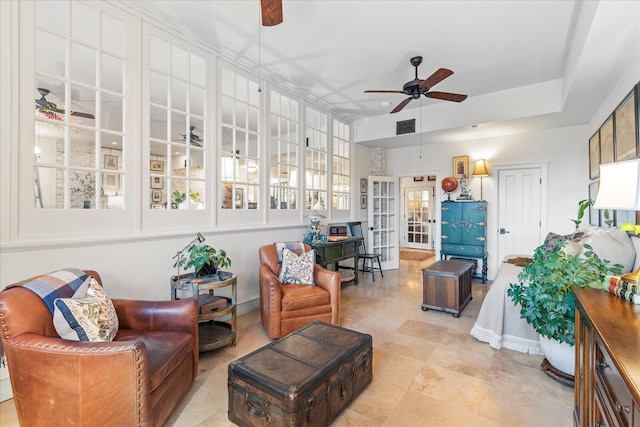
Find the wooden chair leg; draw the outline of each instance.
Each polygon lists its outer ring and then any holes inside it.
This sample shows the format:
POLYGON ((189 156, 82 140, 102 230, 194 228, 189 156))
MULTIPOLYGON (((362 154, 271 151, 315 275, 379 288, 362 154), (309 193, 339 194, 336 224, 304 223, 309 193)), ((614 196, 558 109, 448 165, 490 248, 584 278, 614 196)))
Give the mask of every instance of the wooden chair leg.
POLYGON ((383 274, 381 267, 380 257, 375 258, 377 259, 378 264, 380 273, 381 273, 381 277, 384 277, 383 274))

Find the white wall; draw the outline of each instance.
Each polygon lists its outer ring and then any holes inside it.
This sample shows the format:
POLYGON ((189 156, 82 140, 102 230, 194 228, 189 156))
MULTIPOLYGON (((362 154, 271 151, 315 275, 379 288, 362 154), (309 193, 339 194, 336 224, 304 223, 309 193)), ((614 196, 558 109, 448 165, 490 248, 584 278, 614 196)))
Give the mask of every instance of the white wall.
MULTIPOLYGON (((483 179, 483 195, 488 204, 487 238, 489 278, 494 279, 499 262, 497 258, 497 177, 492 167, 499 166, 544 163, 548 164, 548 207, 547 218, 548 230, 542 230, 543 237, 549 231, 564 233, 572 231, 573 223, 569 220, 576 217, 577 203, 588 196, 588 127, 586 125, 460 142, 423 145, 421 160, 419 156, 419 147, 398 148, 387 151, 388 174, 394 176, 421 175, 427 172, 439 171, 438 176, 450 176, 452 172, 452 156, 469 155, 471 173, 475 159, 483 158, 488 160, 491 176, 483 179)), ((480 178, 469 178, 469 183, 474 199, 480 199, 480 178)), ((439 227, 436 227, 436 243, 439 239, 439 227)))

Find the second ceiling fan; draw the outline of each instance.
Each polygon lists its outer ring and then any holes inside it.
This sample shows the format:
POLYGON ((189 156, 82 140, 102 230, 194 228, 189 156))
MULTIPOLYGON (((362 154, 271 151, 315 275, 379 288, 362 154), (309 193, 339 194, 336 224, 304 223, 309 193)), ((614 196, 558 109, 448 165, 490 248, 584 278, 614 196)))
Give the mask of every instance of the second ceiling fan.
POLYGON ((419 99, 421 95, 430 98, 438 99, 456 102, 463 102, 467 97, 467 95, 445 92, 431 91, 432 87, 446 78, 452 75, 453 71, 444 68, 440 68, 427 78, 423 80, 418 78, 418 67, 422 62, 422 56, 417 56, 410 59, 411 64, 415 67, 415 79, 404 84, 403 90, 365 90, 364 93, 397 93, 409 95, 408 97, 394 108, 390 113, 396 113, 400 111, 412 100, 419 99))

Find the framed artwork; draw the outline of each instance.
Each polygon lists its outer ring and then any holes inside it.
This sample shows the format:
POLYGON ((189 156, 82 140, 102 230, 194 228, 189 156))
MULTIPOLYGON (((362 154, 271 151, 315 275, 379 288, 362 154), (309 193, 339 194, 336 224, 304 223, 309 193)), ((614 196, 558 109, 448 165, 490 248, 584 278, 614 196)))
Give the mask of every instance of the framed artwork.
POLYGON ((152 196, 152 201, 155 202, 161 202, 162 200, 162 192, 159 190, 152 190, 151 194, 152 196))
POLYGON ((163 178, 157 177, 151 177, 151 182, 150 187, 153 189, 160 189, 164 188, 163 183, 163 178))
POLYGON ((151 209, 163 209, 164 207, 162 203, 154 203, 151 205, 151 209))
POLYGON ((418 176, 420 177, 413 177, 413 181, 416 182, 422 182, 424 181, 424 177, 422 176, 418 176))
POLYGON ((106 174, 106 173, 102 175, 102 186, 104 190, 118 190, 119 188, 119 175, 117 174, 106 174))
MULTIPOLYGON (((599 210, 592 207, 594 206, 589 206, 589 224, 595 226, 600 226, 600 217, 599 210)), ((599 181, 596 181, 589 184, 589 199, 595 202, 598 192, 599 185, 599 181)))
POLYGON ((631 159, 638 157, 637 123, 635 90, 628 95, 616 109, 614 113, 615 120, 614 124, 615 128, 615 161, 621 161, 631 159))
POLYGON ((600 164, 605 164, 614 162, 614 137, 613 114, 604 122, 599 131, 600 135, 600 164))
POLYGON ((362 194, 366 194, 367 192, 367 179, 363 178, 361 178, 360 181, 360 193, 362 194))
POLYGON ((150 162, 150 170, 153 172, 164 172, 164 161, 152 160, 150 162))
POLYGON ((236 188, 235 191, 234 196, 234 200, 235 208, 238 209, 243 209, 244 207, 244 192, 243 188, 236 188))
POLYGON ((453 166, 452 164, 453 176, 454 178, 459 179, 468 178, 469 174, 469 156, 458 156, 453 158, 453 166))
POLYGON ((367 207, 367 196, 365 195, 361 195, 360 198, 360 208, 362 209, 366 209, 367 207))
POLYGON ((105 169, 116 170, 118 169, 118 157, 114 155, 105 155, 104 158, 104 167, 105 169))
POLYGON ((600 161, 599 157, 600 151, 600 134, 598 130, 589 140, 589 178, 593 180, 599 178, 599 167, 600 161))
POLYGON ((233 205, 233 185, 229 183, 225 183, 224 185, 223 183, 223 195, 222 208, 225 209, 232 209, 233 205))

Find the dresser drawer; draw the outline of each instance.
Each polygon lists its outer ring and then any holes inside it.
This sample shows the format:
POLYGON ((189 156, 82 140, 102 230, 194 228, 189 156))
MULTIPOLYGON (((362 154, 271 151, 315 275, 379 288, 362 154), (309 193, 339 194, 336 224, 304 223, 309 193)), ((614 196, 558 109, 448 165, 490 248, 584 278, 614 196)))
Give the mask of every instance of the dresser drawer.
POLYGON ((464 255, 470 255, 483 256, 485 252, 485 247, 483 246, 466 245, 454 244, 448 244, 443 242, 441 246, 441 253, 464 255))
POLYGON ((632 421, 633 399, 629 390, 618 370, 598 337, 595 338, 595 360, 594 367, 596 382, 604 395, 604 399, 608 401, 603 403, 610 405, 612 413, 616 415, 623 426, 630 426, 632 421))

